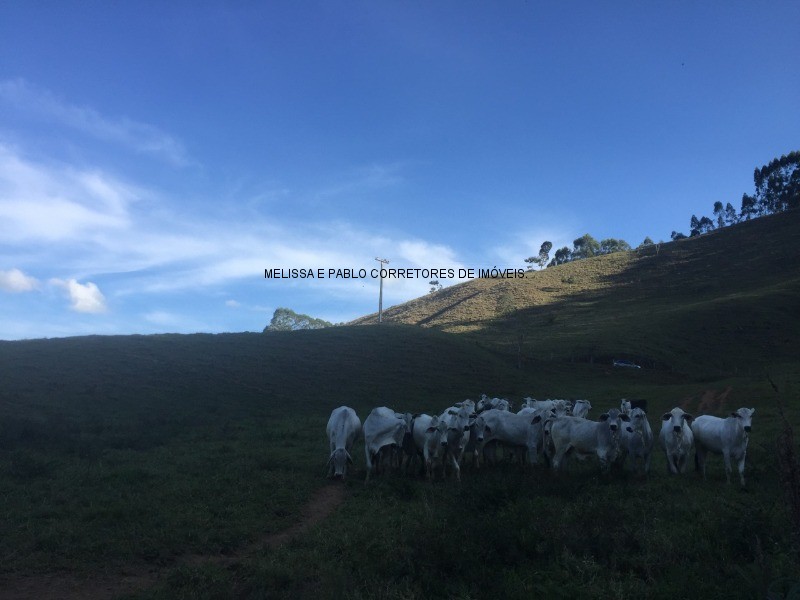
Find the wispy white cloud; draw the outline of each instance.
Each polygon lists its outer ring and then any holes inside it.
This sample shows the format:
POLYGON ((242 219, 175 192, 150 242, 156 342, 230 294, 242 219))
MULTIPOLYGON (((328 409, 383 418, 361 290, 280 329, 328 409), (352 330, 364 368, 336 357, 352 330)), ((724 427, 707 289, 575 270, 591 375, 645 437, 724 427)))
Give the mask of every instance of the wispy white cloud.
POLYGON ((65 281, 56 278, 52 278, 49 283, 65 290, 70 300, 70 308, 77 312, 97 314, 98 313, 103 313, 107 311, 106 301, 104 296, 95 283, 89 282, 82 284, 76 280, 72 279, 65 281))
POLYGON ((323 200, 344 195, 351 196, 363 192, 379 190, 397 185, 403 182, 402 170, 403 164, 398 162, 385 164, 376 163, 355 169, 340 180, 324 186, 313 193, 312 197, 316 200, 323 200))
POLYGON ((118 230, 129 225, 128 208, 140 192, 99 171, 80 171, 67 167, 53 167, 35 163, 22 157, 10 147, 0 144, 0 236, 5 241, 18 243, 82 239, 88 232, 118 230))
POLYGON ((72 105, 60 99, 49 91, 30 84, 25 79, 0 80, 0 99, 16 109, 30 113, 47 120, 82 132, 97 139, 118 144, 139 153, 151 155, 176 166, 186 166, 192 164, 183 146, 177 139, 154 126, 124 117, 108 118, 92 108, 72 105))
POLYGON ((17 268, 6 271, 0 271, 0 290, 8 292, 16 293, 32 291, 38 288, 39 284, 38 280, 33 277, 27 275, 17 268))

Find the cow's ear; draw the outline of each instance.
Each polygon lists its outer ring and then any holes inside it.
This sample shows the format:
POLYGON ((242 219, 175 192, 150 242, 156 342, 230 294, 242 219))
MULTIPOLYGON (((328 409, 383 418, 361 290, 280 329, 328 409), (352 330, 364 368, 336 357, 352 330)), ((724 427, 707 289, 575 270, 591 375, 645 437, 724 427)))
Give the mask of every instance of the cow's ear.
POLYGON ((666 413, 662 415, 662 420, 664 421, 668 421, 671 419, 672 415, 671 413, 666 413))
POLYGON ((750 410, 751 412, 751 417, 755 412, 755 408, 751 408, 750 410))
POLYGON ((539 415, 537 415, 532 419, 531 424, 535 424, 541 421, 541 416, 539 415))
POLYGON ((599 416, 600 421, 606 421, 608 420, 609 416, 607 413, 604 413, 599 416))
POLYGON ((737 418, 741 418, 741 416, 737 413, 739 412, 733 411, 730 416, 737 418))
POLYGON ((685 420, 689 422, 693 421, 694 418, 693 415, 692 415, 688 413, 684 413, 683 417, 684 417, 685 420))
POLYGON ((485 432, 486 433, 491 434, 492 432, 492 428, 487 425, 484 430, 485 432))
POLYGON ((436 431, 436 427, 431 426, 426 429, 426 433, 431 433, 435 431, 436 431))
POLYGON ((620 419, 627 422, 631 420, 630 419, 629 415, 625 414, 620 414, 620 419))
POLYGON ((349 452, 346 451, 347 462, 351 464, 353 464, 353 460, 349 452))

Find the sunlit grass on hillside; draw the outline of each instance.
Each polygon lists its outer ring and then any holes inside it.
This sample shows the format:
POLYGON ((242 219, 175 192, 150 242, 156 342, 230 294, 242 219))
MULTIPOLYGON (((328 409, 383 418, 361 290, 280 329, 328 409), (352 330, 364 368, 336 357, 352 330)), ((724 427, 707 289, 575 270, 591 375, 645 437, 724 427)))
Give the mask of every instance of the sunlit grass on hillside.
MULTIPOLYGON (((522 359, 610 363, 612 358, 631 358, 649 367, 698 376, 756 375, 775 361, 796 360, 798 353, 794 342, 800 335, 800 322, 794 317, 800 290, 800 211, 792 211, 741 223, 700 237, 573 262, 527 274, 524 279, 483 279, 466 282, 386 310, 385 319, 469 335, 505 354, 519 354, 522 359)), ((375 318, 371 315, 355 322, 368 323, 375 318)))

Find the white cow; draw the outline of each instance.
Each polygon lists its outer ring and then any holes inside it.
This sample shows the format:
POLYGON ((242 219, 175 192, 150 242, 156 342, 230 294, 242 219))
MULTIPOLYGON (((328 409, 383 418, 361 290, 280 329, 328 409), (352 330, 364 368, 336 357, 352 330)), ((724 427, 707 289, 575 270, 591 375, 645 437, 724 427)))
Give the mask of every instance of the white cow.
POLYGON ((523 409, 522 414, 516 414, 505 410, 491 409, 480 414, 475 421, 475 434, 480 448, 493 441, 500 442, 512 448, 524 450, 522 456, 526 456, 531 464, 538 464, 542 449, 543 434, 542 425, 544 419, 550 415, 550 411, 528 409, 523 409))
POLYGON ((555 400, 537 400, 531 397, 527 397, 523 399, 522 408, 545 409, 555 409, 555 400))
POLYGON ((414 445, 423 458, 424 466, 428 479, 432 479, 435 466, 437 462, 441 463, 445 450, 441 443, 442 438, 446 435, 447 423, 436 416, 432 416, 425 414, 421 414, 414 417, 412 432, 414 445))
POLYGON ((620 410, 621 413, 630 415, 632 410, 631 403, 631 402, 626 399, 622 399, 621 401, 620 410))
POLYGON ((731 459, 737 462, 741 486, 745 486, 744 470, 747 445, 752 425, 752 416, 755 412, 755 408, 740 408, 725 419, 704 414, 698 417, 690 424, 695 438, 696 451, 695 458, 697 467, 706 479, 705 462, 707 451, 723 455, 727 480, 729 484, 732 468, 731 459))
POLYGON ((621 415, 617 409, 612 409, 600 416, 600 421, 596 422, 579 417, 569 416, 559 417, 553 420, 549 430, 549 434, 553 447, 552 467, 556 470, 560 469, 562 461, 567 453, 573 451, 581 460, 596 454, 603 470, 607 470, 610 463, 617 459, 620 451, 620 430, 624 427, 631 427, 628 423, 631 419, 626 415, 621 415))
POLYGON ((587 418, 588 414, 592 407, 590 402, 584 399, 580 399, 575 401, 572 409, 572 416, 577 417, 583 418, 587 418))
POLYGON ((506 410, 510 410, 511 404, 507 399, 497 398, 489 398, 486 394, 482 394, 481 398, 475 408, 475 412, 480 413, 484 411, 493 409, 506 410))
POLYGON ((562 399, 554 400, 554 406, 553 410, 556 416, 561 416, 572 415, 573 408, 573 404, 570 400, 562 399))
POLYGON ((662 416, 662 425, 659 437, 660 444, 666 455, 668 472, 676 474, 685 472, 689 455, 694 445, 694 436, 690 425, 694 417, 677 407, 662 416))
POLYGON ((365 441, 365 451, 367 471, 366 480, 368 482, 373 471, 377 471, 381 461, 387 453, 390 457, 394 451, 401 447, 408 425, 404 415, 386 407, 379 407, 373 409, 365 420, 363 426, 363 430, 365 441))
POLYGON ((460 481, 460 466, 465 449, 470 439, 470 419, 473 414, 469 406, 462 403, 462 407, 453 407, 449 408, 442 413, 438 418, 446 423, 446 430, 445 434, 442 438, 441 443, 446 449, 444 461, 452 466, 457 480, 460 481))
POLYGON ((346 478, 347 464, 353 462, 350 452, 355 441, 361 433, 363 427, 360 420, 352 407, 342 406, 333 410, 329 419, 326 429, 330 444, 329 472, 328 476, 346 478))
POLYGON ((622 444, 631 460, 633 470, 636 471, 640 459, 641 461, 643 474, 649 474, 652 450, 654 439, 653 433, 645 412, 639 408, 633 408, 628 416, 631 418, 630 424, 632 432, 623 427, 622 436, 622 444))

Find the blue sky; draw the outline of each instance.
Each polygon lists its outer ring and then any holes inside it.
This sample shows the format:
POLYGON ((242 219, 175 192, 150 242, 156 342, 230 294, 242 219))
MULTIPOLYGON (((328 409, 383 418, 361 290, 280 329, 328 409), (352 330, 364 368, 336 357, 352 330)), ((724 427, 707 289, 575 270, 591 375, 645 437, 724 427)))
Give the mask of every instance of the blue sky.
MULTIPOLYGON (((668 240, 672 230, 687 232, 690 215, 711 214, 715 200, 739 205, 742 193, 753 191, 752 169, 800 146, 799 2, 338 2, 26 2, 0 2, 0 339, 131 333, 261 331, 279 305, 339 323, 377 310, 378 280, 264 280, 264 268, 374 268, 376 255, 390 259, 392 267, 521 267, 546 238, 559 247, 582 235, 623 238, 635 247, 646 237, 668 240)), ((421 279, 385 281, 384 307, 427 293, 428 281, 421 279)))

